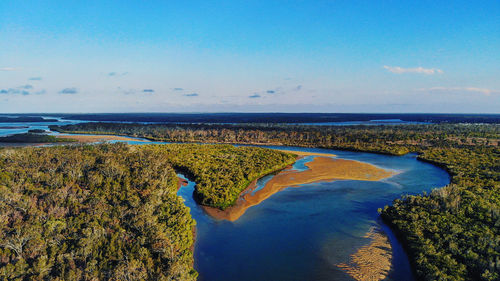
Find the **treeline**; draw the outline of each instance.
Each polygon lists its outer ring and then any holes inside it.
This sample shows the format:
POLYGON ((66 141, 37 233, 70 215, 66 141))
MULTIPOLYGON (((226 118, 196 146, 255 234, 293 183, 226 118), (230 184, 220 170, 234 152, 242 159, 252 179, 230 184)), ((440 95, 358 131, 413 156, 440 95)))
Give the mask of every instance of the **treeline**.
POLYGON ((75 140, 66 138, 57 138, 51 135, 41 134, 38 132, 27 132, 29 133, 24 133, 11 135, 3 137, 0 137, 0 143, 46 143, 67 142, 75 142, 75 140))
POLYGON ((410 196, 395 200, 393 205, 381 210, 382 218, 389 223, 404 242, 419 279, 428 280, 500 280, 500 153, 498 145, 500 137, 500 125, 445 124, 437 125, 359 126, 325 127, 317 126, 241 125, 144 125, 132 124, 88 123, 54 128, 56 130, 128 135, 166 141, 189 142, 207 142, 273 144, 319 147, 365 151, 399 155, 409 152, 417 152, 422 160, 434 163, 448 170, 452 176, 452 184, 444 188, 438 189, 428 195, 410 196))
POLYGON ((145 138, 156 141, 185 142, 239 143, 246 144, 268 144, 343 149, 402 155, 412 151, 424 149, 428 147, 459 147, 480 145, 497 146, 500 139, 500 125, 476 125, 468 124, 426 125, 370 126, 300 126, 271 124, 267 125, 257 124, 242 125, 192 124, 151 124, 147 125, 139 124, 107 123, 83 123, 74 125, 58 126, 50 126, 51 130, 68 133, 117 134, 145 138))
POLYGON ((196 280, 197 274, 193 267, 193 234, 195 223, 177 193, 178 181, 174 167, 183 168, 205 184, 198 185, 202 200, 207 203, 216 202, 223 206, 251 179, 292 159, 290 155, 259 148, 239 148, 215 145, 163 145, 131 146, 123 144, 104 145, 68 146, 33 148, 0 149, 0 280, 196 280))

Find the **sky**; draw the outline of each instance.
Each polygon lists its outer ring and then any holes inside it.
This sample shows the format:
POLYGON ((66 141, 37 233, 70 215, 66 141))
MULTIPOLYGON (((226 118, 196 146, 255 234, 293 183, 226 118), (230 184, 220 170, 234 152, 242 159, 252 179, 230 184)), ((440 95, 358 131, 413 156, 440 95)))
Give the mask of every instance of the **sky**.
POLYGON ((69 0, 59 1, 1 0, 0 5, 0 113, 49 112, 297 112, 377 112, 500 113, 500 1, 353 1, 274 1, 270 0, 238 1, 143 1, 69 0))

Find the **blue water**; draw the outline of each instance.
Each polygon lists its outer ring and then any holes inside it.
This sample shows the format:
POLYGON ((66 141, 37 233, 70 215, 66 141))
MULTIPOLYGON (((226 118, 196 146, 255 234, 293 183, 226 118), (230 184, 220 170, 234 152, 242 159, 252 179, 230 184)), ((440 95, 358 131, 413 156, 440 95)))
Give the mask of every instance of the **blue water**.
POLYGON ((315 156, 306 156, 296 161, 293 165, 292 169, 295 170, 300 171, 304 171, 308 169, 308 167, 304 164, 306 164, 314 160, 315 156))
POLYGON ((192 198, 195 183, 191 182, 179 190, 179 195, 183 198, 197 224, 197 233, 195 249, 195 267, 200 274, 200 280, 352 280, 349 276, 334 265, 350 261, 348 257, 370 241, 363 236, 375 225, 387 233, 393 249, 393 268, 388 279, 397 280, 413 280, 407 257, 389 229, 381 223, 377 210, 404 194, 416 194, 449 184, 449 176, 444 170, 417 160, 414 155, 398 157, 355 152, 336 151, 323 149, 286 147, 286 149, 319 152, 332 152, 340 158, 362 161, 384 168, 398 171, 400 174, 379 182, 357 181, 341 181, 305 184, 299 187, 289 188, 275 194, 260 204, 249 208, 246 213, 235 222, 221 221, 215 220, 205 214, 192 198))
POLYGON ((0 122, 0 137, 16 134, 25 133, 33 129, 40 129, 48 131, 49 134, 59 134, 56 132, 49 131, 49 125, 67 125, 81 123, 87 121, 71 120, 65 120, 58 117, 43 117, 46 119, 55 119, 59 122, 13 122, 9 123, 5 122, 0 122), (22 128, 15 128, 17 127, 24 127, 22 128))

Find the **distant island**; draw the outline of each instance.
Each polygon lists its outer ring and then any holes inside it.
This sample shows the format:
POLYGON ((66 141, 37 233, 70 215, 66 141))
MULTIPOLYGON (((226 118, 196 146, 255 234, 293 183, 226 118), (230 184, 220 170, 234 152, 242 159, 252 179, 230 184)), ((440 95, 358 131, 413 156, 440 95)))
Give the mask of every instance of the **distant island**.
POLYGON ((4 116, 0 116, 0 123, 12 123, 31 122, 58 122, 58 120, 56 119, 48 119, 38 116, 16 116, 18 115, 10 117, 4 116))

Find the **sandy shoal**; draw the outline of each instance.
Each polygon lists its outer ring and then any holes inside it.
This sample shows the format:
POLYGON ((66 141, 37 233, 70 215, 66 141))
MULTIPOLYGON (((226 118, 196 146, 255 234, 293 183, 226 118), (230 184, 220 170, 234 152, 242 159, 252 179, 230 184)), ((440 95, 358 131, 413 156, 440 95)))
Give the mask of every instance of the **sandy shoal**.
POLYGON ((354 180, 377 181, 391 176, 395 174, 394 172, 385 170, 370 164, 352 160, 338 159, 327 157, 316 157, 312 161, 305 164, 309 169, 304 171, 288 170, 282 171, 273 177, 262 189, 252 192, 256 187, 256 181, 252 182, 249 186, 242 194, 235 205, 224 210, 205 206, 201 207, 211 216, 217 219, 233 221, 237 220, 250 207, 256 205, 265 200, 275 193, 285 188, 298 185, 323 181, 344 180, 354 180))
POLYGON ((373 228, 363 237, 371 240, 369 244, 358 249, 357 252, 351 255, 349 263, 345 263, 337 264, 337 266, 351 276, 355 280, 362 281, 385 280, 391 268, 392 254, 392 248, 387 236, 373 228))
POLYGON ((60 138, 73 139, 79 141, 77 142, 86 143, 101 142, 105 141, 116 140, 133 141, 136 141, 149 142, 145 140, 139 140, 134 138, 121 136, 113 135, 77 135, 65 134, 61 134, 59 135, 55 135, 55 137, 60 138))

